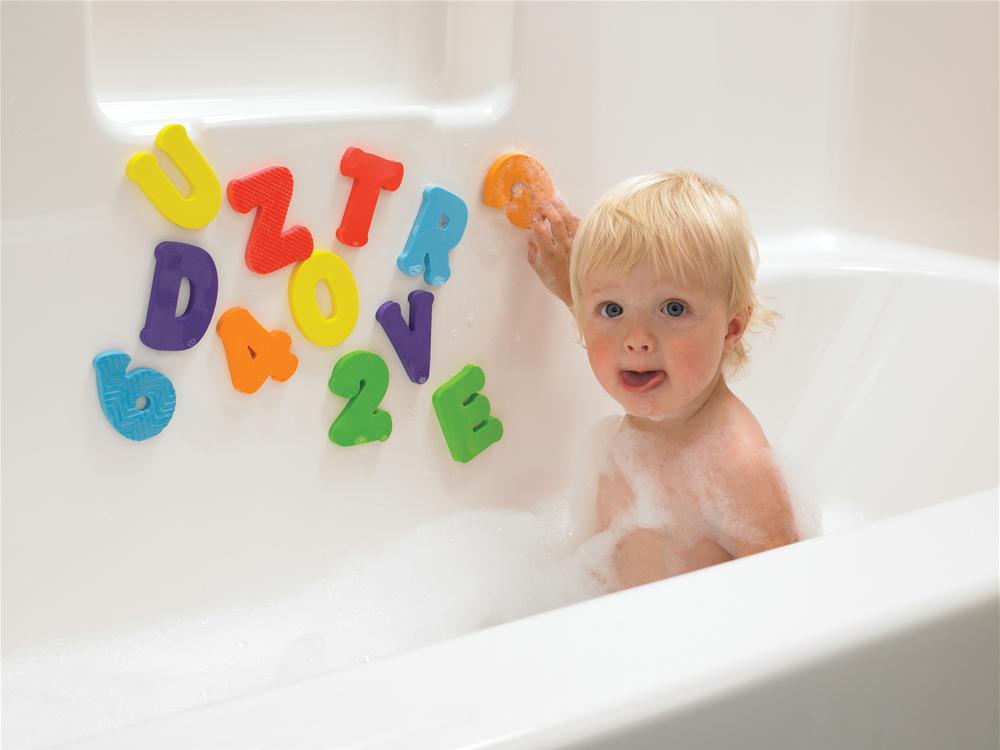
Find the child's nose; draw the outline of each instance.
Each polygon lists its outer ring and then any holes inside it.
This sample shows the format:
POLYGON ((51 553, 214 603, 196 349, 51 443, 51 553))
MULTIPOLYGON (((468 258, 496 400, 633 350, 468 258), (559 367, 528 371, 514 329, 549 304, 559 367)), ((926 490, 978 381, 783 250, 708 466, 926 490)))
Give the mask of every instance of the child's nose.
POLYGON ((630 352, 645 353, 651 353, 655 348, 655 340, 648 332, 643 329, 634 329, 627 334, 624 342, 626 350, 630 352))

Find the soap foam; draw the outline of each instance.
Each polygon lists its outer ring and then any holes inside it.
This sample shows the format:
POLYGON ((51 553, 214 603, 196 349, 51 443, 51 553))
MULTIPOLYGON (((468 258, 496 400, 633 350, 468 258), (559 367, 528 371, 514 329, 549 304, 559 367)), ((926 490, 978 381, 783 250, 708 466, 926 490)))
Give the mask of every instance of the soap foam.
MULTIPOLYGON (((722 490, 720 467, 725 465, 734 437, 724 429, 706 436, 682 454, 671 456, 671 470, 666 470, 664 460, 655 453, 661 449, 639 430, 622 423, 610 445, 610 456, 628 483, 634 495, 635 507, 619 520, 625 531, 640 528, 663 528, 672 525, 687 525, 681 530, 688 536, 720 530, 728 536, 758 543, 764 539, 760 529, 746 523, 740 511, 738 499, 722 490), (686 499, 700 508, 699 517, 672 518, 661 495, 671 492, 671 471, 686 479, 677 490, 685 493, 686 499)), ((773 463, 778 469, 788 494, 799 537, 804 539, 855 525, 863 520, 863 514, 834 500, 822 486, 815 471, 808 462, 787 449, 762 446, 759 460, 773 463)))
POLYGON ((790 449, 778 447, 774 449, 775 459, 781 470, 789 491, 800 537, 805 538, 838 532, 858 525, 868 519, 868 515, 853 499, 836 497, 824 486, 814 465, 790 449))
POLYGON ((145 720, 376 659, 607 593, 610 544, 594 536, 593 482, 596 478, 596 448, 578 453, 575 484, 550 497, 539 499, 529 510, 485 509, 455 514, 418 526, 386 548, 341 562, 328 576, 281 597, 237 609, 222 609, 193 617, 158 622, 99 637, 58 642, 3 658, 4 747, 48 745, 130 725, 145 720))
POLYGON ((347 561, 325 579, 251 609, 221 610, 198 617, 154 624, 98 639, 60 643, 3 659, 4 748, 55 743, 380 658, 607 593, 604 548, 594 541, 573 548, 576 534, 570 537, 568 495, 551 498, 545 516, 523 511, 496 509, 460 513, 418 527, 381 552, 347 561))

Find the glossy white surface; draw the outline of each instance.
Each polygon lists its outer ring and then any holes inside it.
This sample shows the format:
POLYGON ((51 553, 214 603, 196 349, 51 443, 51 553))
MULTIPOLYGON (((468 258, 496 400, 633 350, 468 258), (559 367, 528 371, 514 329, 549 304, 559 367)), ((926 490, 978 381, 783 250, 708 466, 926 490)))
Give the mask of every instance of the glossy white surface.
POLYGON ((192 119, 209 126, 281 119, 431 119, 438 125, 487 125, 505 114, 510 105, 515 7, 508 3, 283 3, 247 3, 238 11, 217 5, 181 12, 167 4, 99 3, 92 6, 90 60, 92 91, 100 111, 118 128, 135 135, 154 135, 163 122, 192 119), (184 39, 185 55, 175 55, 178 39, 184 39), (220 50, 220 39, 227 39, 228 52, 220 50), (141 65, 142 76, 136 76, 135 65, 141 65))
POLYGON ((804 460, 815 472, 813 479, 822 488, 825 511, 859 511, 866 519, 882 518, 997 485, 998 388, 997 265, 853 235, 821 232, 805 237, 780 238, 761 247, 760 289, 783 316, 774 335, 749 339, 756 346, 752 373, 734 385, 779 447, 804 460))
MULTIPOLYGON (((812 747, 938 747, 942 738, 961 738, 963 747, 986 747, 995 733, 990 717, 996 702, 997 508, 997 429, 982 413, 996 410, 996 362, 996 265, 849 235, 819 234, 764 243, 761 288, 786 317, 776 333, 756 339, 755 372, 738 387, 782 450, 813 469, 826 536, 690 575, 519 620, 420 650, 286 685, 290 649, 275 641, 270 659, 283 661, 270 689, 231 701, 215 679, 210 695, 184 697, 173 688, 180 665, 161 666, 160 687, 185 707, 204 706, 72 747, 272 746, 549 747, 612 735, 608 747, 642 747, 669 737, 688 742, 720 737, 716 717, 754 705, 758 720, 740 730, 773 747, 809 733, 812 747), (881 682, 891 694, 871 695, 869 702, 842 701, 851 679, 881 682), (964 337, 950 336, 948 321, 971 321, 964 337), (798 708, 782 710, 760 696, 773 692, 798 708), (809 719, 819 704, 840 723, 809 719), (924 404, 952 403, 951 409, 926 409, 924 404)), ((107 726, 163 711, 155 672, 126 677, 128 660, 155 671, 142 651, 161 650, 174 639, 177 659, 191 658, 191 638, 217 638, 213 659, 230 659, 234 686, 246 669, 228 642, 263 617, 256 608, 230 612, 227 631, 210 617, 183 639, 173 629, 116 635, 121 654, 105 671, 64 650, 68 681, 56 700, 88 734, 102 721, 75 715, 72 692, 81 689, 81 663, 92 685, 149 695, 147 714, 106 701, 107 726)), ((24 696, 25 675, 16 673, 6 686, 20 729, 43 718, 24 696)), ((300 639, 299 654, 320 658, 324 648, 300 639)), ((88 648, 114 654, 114 639, 88 648)))
POLYGON ((24 653, 70 654, 28 699, 4 675, 4 747, 47 746, 119 725, 121 693, 133 697, 131 720, 153 720, 80 747, 543 746, 589 741, 611 747, 719 745, 738 737, 749 747, 992 747, 996 745, 997 465, 997 265, 966 256, 995 256, 997 229, 996 5, 640 4, 258 4, 246 35, 227 35, 233 4, 152 5, 142 26, 142 4, 3 4, 3 645, 5 664, 24 653), (812 474, 815 502, 831 535, 675 580, 553 611, 376 662, 272 689, 301 626, 254 645, 253 678, 184 693, 168 680, 180 672, 198 677, 199 649, 170 651, 180 640, 143 641, 145 630, 183 619, 210 650, 219 674, 237 670, 240 645, 196 624, 225 607, 237 633, 278 596, 322 580, 352 555, 390 546, 410 529, 469 509, 525 508, 566 490, 580 438, 612 405, 593 381, 568 319, 522 262, 524 236, 479 202, 480 181, 493 158, 512 147, 538 154, 579 211, 622 176, 652 169, 689 166, 721 179, 743 199, 762 240, 761 290, 785 316, 775 334, 756 341, 750 377, 735 384, 777 447, 812 474), (256 278, 241 262, 250 220, 225 206, 209 228, 193 232, 168 225, 124 176, 124 162, 167 120, 182 120, 224 181, 279 162, 296 174, 289 222, 309 225, 319 246, 344 254, 359 282, 363 309, 353 336, 332 351, 313 346, 298 333, 287 307, 287 272, 256 278), (190 241, 211 251, 220 271, 219 313, 237 304, 291 335, 301 364, 295 378, 247 397, 232 391, 214 328, 190 352, 153 352, 139 343, 157 241, 190 241), (431 382, 412 387, 372 316, 381 303, 420 286, 393 266, 429 182, 454 190, 470 205, 469 230, 452 257, 454 276, 437 294, 431 382), (126 442, 105 423, 94 394, 93 355, 115 346, 172 377, 179 408, 164 434, 142 445, 126 442), (324 436, 340 405, 325 388, 332 362, 357 347, 377 351, 389 362, 394 435, 385 445, 339 451, 324 436), (482 365, 505 439, 467 467, 448 458, 430 404, 430 390, 469 361, 482 365), (367 248, 345 249, 333 239, 350 186, 337 167, 348 145, 403 160, 407 171, 400 190, 381 197, 367 248), (271 67, 248 55, 247 39, 266 39, 262 26, 297 23, 308 31, 279 43, 330 41, 331 53, 279 54, 271 67), (88 639, 137 647, 68 676, 88 639), (355 43, 384 53, 359 71, 355 43), (148 653, 166 647, 170 662, 151 667, 148 653))

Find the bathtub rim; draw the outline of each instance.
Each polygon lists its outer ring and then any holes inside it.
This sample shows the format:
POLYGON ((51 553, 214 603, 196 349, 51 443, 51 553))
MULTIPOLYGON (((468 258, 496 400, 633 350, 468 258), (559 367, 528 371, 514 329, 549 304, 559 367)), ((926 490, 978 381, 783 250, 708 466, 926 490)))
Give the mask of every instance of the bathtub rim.
MULTIPOLYGON (((785 269, 800 271, 809 268, 828 270, 855 270, 869 272, 887 271, 910 275, 946 276, 957 280, 979 282, 994 288, 1000 286, 1000 253, 995 260, 920 244, 900 241, 869 234, 862 234, 831 226, 821 226, 805 230, 763 234, 757 237, 759 260, 758 273, 766 275, 770 270, 785 269)), ((767 277, 758 276, 758 282, 767 277)))

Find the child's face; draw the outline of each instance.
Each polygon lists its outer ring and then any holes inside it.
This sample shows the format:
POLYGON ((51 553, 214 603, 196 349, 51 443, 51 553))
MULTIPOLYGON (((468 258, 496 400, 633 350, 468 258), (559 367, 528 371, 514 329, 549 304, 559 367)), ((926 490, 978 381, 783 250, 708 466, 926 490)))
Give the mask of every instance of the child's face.
POLYGON ((730 315, 725 290, 685 286, 667 277, 657 276, 650 264, 639 264, 620 280, 599 267, 582 279, 579 322, 592 368, 600 384, 630 414, 650 419, 685 418, 700 406, 720 369, 723 355, 736 345, 746 328, 747 314, 730 315))

